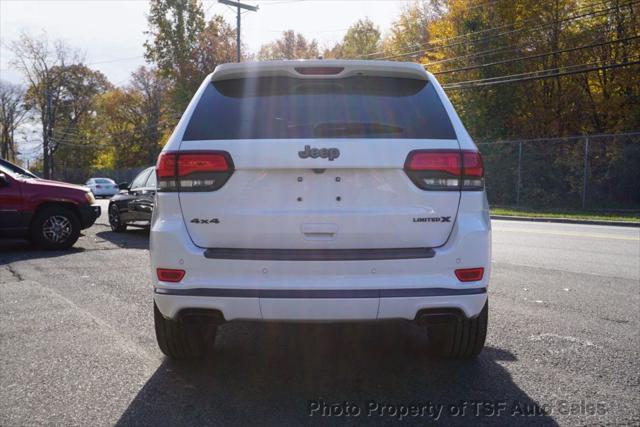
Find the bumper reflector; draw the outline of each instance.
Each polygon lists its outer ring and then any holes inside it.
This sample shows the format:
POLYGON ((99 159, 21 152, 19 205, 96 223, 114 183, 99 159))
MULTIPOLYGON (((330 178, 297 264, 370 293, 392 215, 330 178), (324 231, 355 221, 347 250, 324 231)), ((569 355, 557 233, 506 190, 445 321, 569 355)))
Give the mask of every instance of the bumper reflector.
POLYGON ((467 282, 480 281, 483 277, 484 272, 484 268, 471 268, 469 269, 459 269, 455 270, 455 274, 458 280, 462 282, 467 282))
POLYGON ((185 274, 185 270, 175 269, 171 269, 157 268, 157 276, 160 281, 171 282, 175 283, 176 282, 180 282, 183 278, 185 274))

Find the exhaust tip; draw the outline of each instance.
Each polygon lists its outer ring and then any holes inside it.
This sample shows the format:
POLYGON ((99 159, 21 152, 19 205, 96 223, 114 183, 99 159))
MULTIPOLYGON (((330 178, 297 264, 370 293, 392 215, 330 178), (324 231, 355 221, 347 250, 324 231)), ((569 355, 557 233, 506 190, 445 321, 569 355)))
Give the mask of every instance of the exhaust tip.
POLYGON ((420 325, 429 325, 447 323, 454 321, 459 321, 467 318, 466 317, 463 311, 457 308, 432 308, 430 309, 423 309, 418 312, 415 318, 416 323, 420 325))

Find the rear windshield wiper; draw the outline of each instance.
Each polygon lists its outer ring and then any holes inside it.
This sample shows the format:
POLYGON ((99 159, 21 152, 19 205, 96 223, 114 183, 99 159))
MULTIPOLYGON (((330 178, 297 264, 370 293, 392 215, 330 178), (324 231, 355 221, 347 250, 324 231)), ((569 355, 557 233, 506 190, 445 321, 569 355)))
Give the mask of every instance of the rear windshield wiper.
POLYGON ((375 122, 329 122, 325 123, 321 123, 314 126, 313 131, 314 136, 327 137, 336 137, 345 136, 381 134, 401 134, 404 132, 404 128, 398 126, 375 122))

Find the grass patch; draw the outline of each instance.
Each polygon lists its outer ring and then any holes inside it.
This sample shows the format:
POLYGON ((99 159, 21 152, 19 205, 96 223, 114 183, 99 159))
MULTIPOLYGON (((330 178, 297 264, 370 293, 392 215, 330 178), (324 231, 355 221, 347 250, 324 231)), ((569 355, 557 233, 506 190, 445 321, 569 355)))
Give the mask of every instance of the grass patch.
POLYGON ((491 215, 518 216, 544 218, 564 218, 571 219, 617 221, 636 223, 640 223, 640 213, 630 213, 610 212, 596 211, 598 212, 588 211, 562 210, 536 210, 509 208, 491 208, 491 215))

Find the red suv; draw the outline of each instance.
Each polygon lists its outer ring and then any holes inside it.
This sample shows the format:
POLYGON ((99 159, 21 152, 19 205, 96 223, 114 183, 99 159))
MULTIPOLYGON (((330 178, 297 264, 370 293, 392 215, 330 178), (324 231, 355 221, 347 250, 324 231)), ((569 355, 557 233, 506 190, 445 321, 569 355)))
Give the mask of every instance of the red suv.
POLYGON ((80 230, 90 227, 100 215, 100 206, 94 204, 95 200, 89 189, 81 186, 41 179, 29 172, 0 158, 0 237, 27 237, 38 247, 44 249, 67 249, 76 242, 80 234, 80 230))

